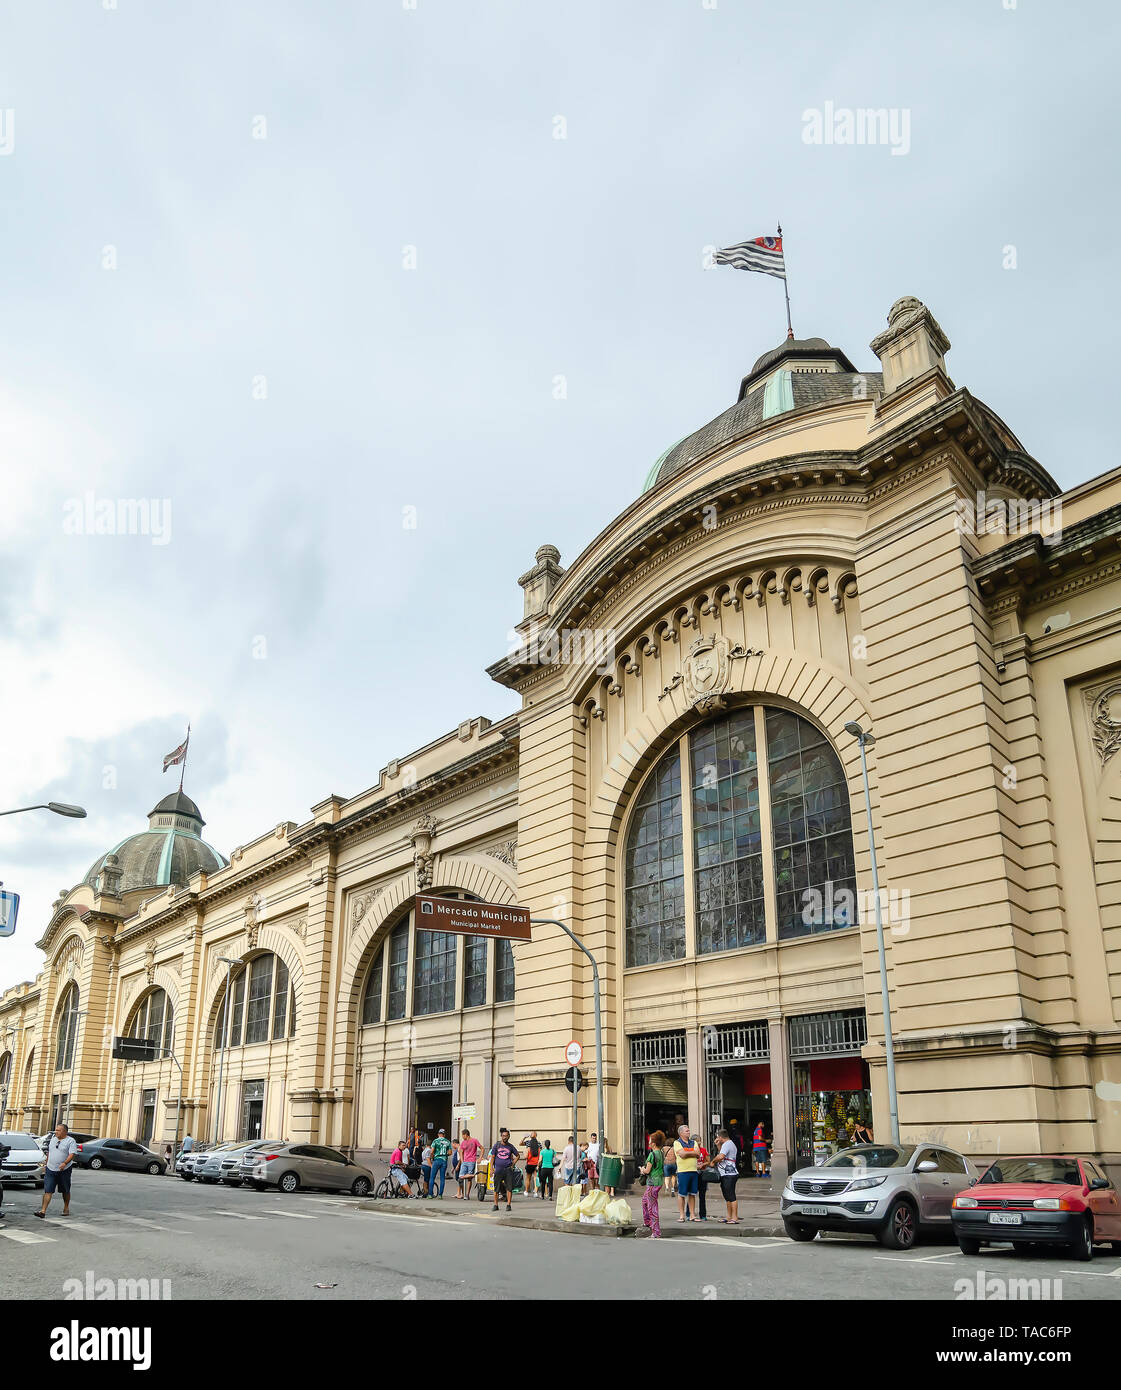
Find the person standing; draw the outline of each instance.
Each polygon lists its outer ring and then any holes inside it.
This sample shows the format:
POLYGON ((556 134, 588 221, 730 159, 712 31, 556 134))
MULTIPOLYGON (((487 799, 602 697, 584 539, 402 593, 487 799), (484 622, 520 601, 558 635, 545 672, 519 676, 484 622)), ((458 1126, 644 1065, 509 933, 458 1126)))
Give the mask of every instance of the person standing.
POLYGON ((33 1214, 40 1219, 45 1217, 55 1191, 61 1192, 64 1201, 63 1216, 69 1216, 70 1210, 72 1167, 77 1150, 77 1144, 69 1135, 68 1126, 60 1123, 56 1128, 49 1142, 44 1177, 42 1207, 33 1214))
POLYGON ((501 1128, 499 1140, 491 1147, 490 1158, 494 1176, 494 1201, 493 1210, 498 1212, 500 1195, 504 1192, 506 1199, 506 1211, 510 1213, 514 1171, 520 1152, 510 1141, 508 1128, 501 1128))
POLYGON ((644 1226, 651 1230, 651 1238, 661 1238, 658 1202, 664 1175, 663 1147, 665 1142, 665 1134, 656 1130, 649 1138, 649 1146, 644 1165, 641 1171, 643 1178, 643 1192, 642 1209, 644 1226))
POLYGON ((539 1169, 539 1178, 540 1196, 542 1200, 553 1197, 553 1191, 554 1171, 556 1163, 556 1154, 551 1145, 551 1140, 546 1139, 541 1151, 539 1169))
POLYGON ((525 1195, 531 1198, 534 1194, 534 1178, 538 1171, 540 1162, 541 1146, 535 1130, 531 1130, 529 1135, 525 1141, 526 1147, 526 1162, 525 1195))
POLYGON ((717 1135, 718 1151, 716 1170, 719 1176, 722 1195, 725 1200, 727 1211, 722 1224, 738 1224, 738 1202, 736 1192, 738 1173, 738 1151, 737 1146, 727 1130, 720 1130, 717 1135))
POLYGON ((763 1122, 759 1121, 756 1126, 753 1134, 752 1149, 752 1154, 754 1171, 757 1176, 765 1176, 768 1162, 768 1151, 763 1122))
POLYGON ((712 1165, 709 1152, 698 1137, 696 1142, 698 1151, 698 1220, 706 1223, 708 1218, 707 1211, 706 1188, 711 1179, 712 1165))
POLYGON ((574 1136, 570 1135, 569 1140, 562 1153, 562 1175, 564 1184, 569 1185, 572 1181, 577 1156, 574 1136))
POLYGON ((676 1159, 673 1148, 673 1141, 668 1141, 663 1150, 663 1170, 665 1177, 665 1186, 668 1194, 675 1195, 677 1190, 676 1181, 677 1172, 676 1159))
POLYGON ((182 1151, 185 1155, 193 1150, 195 1142, 189 1130, 184 1137, 182 1145, 182 1151))
POLYGON ((861 1119, 858 1119, 855 1125, 853 1133, 853 1141, 855 1145, 860 1145, 869 1144, 873 1142, 871 1131, 866 1127, 861 1119))
POLYGON ((475 1176, 478 1157, 481 1147, 480 1142, 471 1135, 469 1130, 464 1129, 460 1140, 459 1193, 460 1199, 469 1199, 471 1183, 475 1176))
POLYGON ((444 1193, 448 1159, 451 1149, 445 1130, 441 1128, 438 1132, 437 1137, 432 1146, 430 1190, 429 1195, 434 1198, 442 1198, 444 1193))
POLYGON ((426 1198, 431 1195, 432 1160, 432 1145, 427 1142, 421 1150, 420 1158, 421 1176, 421 1196, 426 1198))
POLYGON ((699 1183, 698 1167, 699 1151, 697 1141, 691 1137, 688 1125, 683 1124, 678 1131, 678 1136, 673 1146, 677 1169, 677 1186, 680 1223, 696 1219, 696 1206, 699 1183))

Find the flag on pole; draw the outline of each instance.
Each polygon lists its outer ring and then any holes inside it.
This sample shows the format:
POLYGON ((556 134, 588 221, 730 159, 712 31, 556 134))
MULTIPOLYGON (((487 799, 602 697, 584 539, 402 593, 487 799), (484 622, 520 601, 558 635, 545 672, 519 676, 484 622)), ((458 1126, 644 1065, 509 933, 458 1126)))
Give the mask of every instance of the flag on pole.
POLYGON ((182 744, 178 746, 175 750, 164 757, 163 764, 163 772, 167 772, 168 768, 185 762, 189 740, 189 730, 187 737, 182 744))
POLYGON ((762 236, 715 252, 714 260, 717 265, 728 265, 741 270, 765 273, 786 280, 786 275, 781 237, 762 236))

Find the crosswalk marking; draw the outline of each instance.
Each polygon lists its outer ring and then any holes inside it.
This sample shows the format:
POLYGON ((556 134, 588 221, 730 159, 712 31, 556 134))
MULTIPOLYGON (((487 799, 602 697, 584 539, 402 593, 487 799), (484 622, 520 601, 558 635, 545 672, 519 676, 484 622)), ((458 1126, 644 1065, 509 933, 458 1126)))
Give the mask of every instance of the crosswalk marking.
POLYGON ((42 1225, 59 1229, 69 1229, 84 1232, 88 1232, 100 1236, 110 1235, 110 1230, 100 1228, 87 1222, 74 1221, 69 1218, 59 1219, 43 1218, 42 1225))
POLYGON ((201 1222, 210 1219, 206 1216, 193 1215, 182 1212, 174 1212, 174 1219, 178 1221, 183 1220, 195 1222, 201 1222))
POLYGON ((215 1214, 225 1216, 232 1217, 238 1219, 256 1221, 266 1219, 262 1216, 255 1216, 224 1209, 215 1209, 215 1214))
POLYGON ((0 1229, 0 1236, 18 1243, 27 1244, 34 1244, 54 1241, 55 1237, 17 1230, 10 1230, 6 1229, 0 1229))
POLYGON ((121 1213, 117 1213, 114 1218, 151 1229, 176 1234, 186 1234, 181 1229, 162 1225, 147 1219, 121 1213))
POLYGON ((297 1219, 317 1219, 317 1214, 302 1213, 278 1209, 261 1209, 269 1214, 282 1216, 297 1219))

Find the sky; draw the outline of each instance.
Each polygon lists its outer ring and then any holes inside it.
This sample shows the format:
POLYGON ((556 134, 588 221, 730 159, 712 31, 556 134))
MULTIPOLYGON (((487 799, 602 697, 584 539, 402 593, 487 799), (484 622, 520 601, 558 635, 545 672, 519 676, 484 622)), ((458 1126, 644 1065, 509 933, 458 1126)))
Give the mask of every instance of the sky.
POLYGON ((781 281, 706 264, 706 249, 783 229, 794 332, 840 345, 860 370, 879 367, 868 347, 898 296, 922 298, 950 337, 949 374, 992 407, 1064 487, 1112 467, 1112 390, 1094 389, 1096 361, 1112 362, 1118 315, 1115 77, 1121 6, 1017 0, 774 5, 745 0, 306 0, 57 0, 0 4, 0 670, 0 810, 56 799, 85 805, 85 821, 36 812, 0 819, 0 881, 22 898, 17 935, 0 943, 0 989, 36 973, 51 903, 175 787, 161 760, 193 728, 185 782, 221 852, 375 783, 380 769, 479 713, 502 718, 516 703, 484 670, 507 652, 523 599, 516 581, 547 542, 568 562, 637 496, 657 455, 731 405, 753 360, 786 337, 781 281), (889 139, 843 144, 845 115, 874 107, 892 113, 889 139))

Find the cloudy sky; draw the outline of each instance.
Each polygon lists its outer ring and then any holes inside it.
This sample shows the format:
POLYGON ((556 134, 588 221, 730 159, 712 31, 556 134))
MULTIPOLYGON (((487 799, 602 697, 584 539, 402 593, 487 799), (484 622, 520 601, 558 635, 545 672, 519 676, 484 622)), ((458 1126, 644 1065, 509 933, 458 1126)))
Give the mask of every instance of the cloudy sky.
POLYGON ((34 973, 51 902, 173 788, 160 760, 194 726, 186 789, 201 804, 211 842, 226 852, 333 792, 350 796, 375 782, 380 768, 478 712, 500 718, 514 701, 485 677, 521 611, 516 579, 547 541, 568 560, 636 495, 663 449, 728 406, 753 359, 786 336, 781 283, 704 264, 705 248, 784 228, 795 332, 840 344, 860 368, 878 366, 866 346, 902 293, 926 300, 953 342, 950 372, 1002 415, 1037 459, 1067 486, 1114 465, 1111 392, 1095 389, 1095 360, 1113 361, 1116 334, 1115 5, 968 0, 925 6, 733 0, 337 0, 25 1, 0 5, 0 208, 5 246, 0 323, 0 632, 3 807, 64 798, 89 808, 81 823, 40 812, 0 821, 0 879, 23 896, 19 933, 0 945, 0 988, 34 973), (812 116, 873 107, 896 112, 894 143, 807 143, 812 116), (93 507, 155 502, 158 534, 85 534, 93 507))

